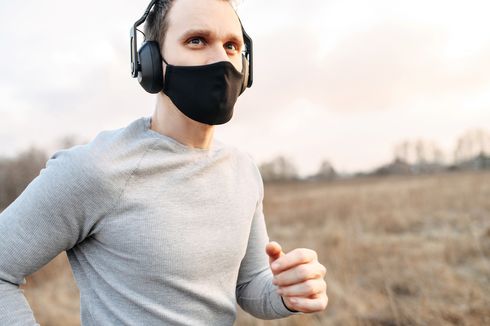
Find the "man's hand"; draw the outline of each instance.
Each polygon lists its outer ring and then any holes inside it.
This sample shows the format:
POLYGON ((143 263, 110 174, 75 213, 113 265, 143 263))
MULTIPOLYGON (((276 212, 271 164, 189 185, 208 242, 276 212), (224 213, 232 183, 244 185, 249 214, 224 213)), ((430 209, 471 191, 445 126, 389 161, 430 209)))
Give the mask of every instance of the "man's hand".
POLYGON ((307 313, 319 312, 325 310, 328 303, 327 291, 327 285, 324 279, 326 272, 326 268, 318 262, 317 254, 314 250, 302 248, 295 249, 286 254, 282 250, 280 245, 277 242, 273 241, 266 245, 266 253, 268 254, 270 266, 274 277, 272 282, 278 287, 278 292, 283 298, 284 302, 289 309, 307 313))

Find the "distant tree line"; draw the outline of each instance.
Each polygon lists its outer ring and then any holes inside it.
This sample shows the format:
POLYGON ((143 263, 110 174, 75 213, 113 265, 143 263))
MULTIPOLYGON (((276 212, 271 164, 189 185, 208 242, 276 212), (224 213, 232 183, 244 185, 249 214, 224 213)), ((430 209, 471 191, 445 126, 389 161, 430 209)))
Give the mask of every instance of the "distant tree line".
POLYGON ((490 133, 480 129, 474 129, 463 134, 457 141, 452 153, 446 154, 433 142, 420 139, 412 141, 404 141, 394 147, 394 160, 390 163, 379 167, 369 174, 379 175, 400 174, 409 174, 432 173, 444 171, 465 170, 477 170, 490 169, 490 133))
MULTIPOLYGON (((369 172, 362 172, 349 175, 338 173, 328 159, 321 162, 316 172, 302 179, 305 180, 316 180, 325 181, 360 176, 373 175, 377 176, 388 175, 410 175, 448 171, 465 170, 477 170, 490 169, 490 133, 480 129, 474 129, 463 134, 457 141, 452 153, 446 154, 435 142, 421 139, 401 142, 394 147, 394 156, 392 161, 369 172)), ((283 156, 278 156, 259 165, 264 182, 277 182, 300 179, 293 161, 283 156)))
MULTIPOLYGON (((280 155, 268 161, 264 162, 259 165, 259 169, 263 178, 264 182, 278 182, 299 180, 300 178, 298 170, 292 160, 284 156, 280 155)), ((332 180, 337 178, 337 173, 332 164, 327 160, 322 160, 316 173, 307 177, 308 180, 332 180)))
MULTIPOLYGON (((446 155, 434 142, 423 140, 405 141, 395 145, 393 161, 366 173, 359 173, 346 177, 371 175, 410 175, 424 173, 434 173, 444 171, 467 170, 477 170, 490 169, 490 133, 483 130, 471 130, 462 135, 457 141, 452 155, 446 155)), ((0 212, 17 198, 34 178, 38 176, 41 169, 45 167, 48 156, 44 151, 37 148, 32 147, 12 158, 0 157, 0 212)), ((280 155, 258 165, 264 182, 279 182, 300 180, 329 181, 347 176, 339 174, 329 160, 322 160, 316 172, 304 178, 300 178, 298 170, 292 160, 282 155, 280 155)), ((69 148, 80 143, 75 136, 66 136, 59 141, 59 148, 69 148)))

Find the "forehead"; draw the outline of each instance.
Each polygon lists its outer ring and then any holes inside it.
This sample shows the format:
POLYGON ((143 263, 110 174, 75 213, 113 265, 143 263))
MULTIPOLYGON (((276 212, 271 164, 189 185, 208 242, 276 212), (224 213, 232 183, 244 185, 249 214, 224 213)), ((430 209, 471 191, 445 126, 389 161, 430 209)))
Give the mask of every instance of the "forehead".
POLYGON ((237 15, 229 1, 221 0, 175 0, 167 16, 168 23, 167 36, 171 34, 177 38, 192 30, 208 31, 218 36, 233 36, 242 40, 242 32, 240 22, 237 15))

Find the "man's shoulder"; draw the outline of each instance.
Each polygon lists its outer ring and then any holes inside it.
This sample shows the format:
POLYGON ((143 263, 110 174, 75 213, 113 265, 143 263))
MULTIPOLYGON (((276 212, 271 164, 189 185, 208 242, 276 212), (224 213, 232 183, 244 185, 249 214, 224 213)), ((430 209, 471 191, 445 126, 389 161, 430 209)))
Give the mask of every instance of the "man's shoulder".
POLYGON ((66 168, 72 173, 82 173, 88 178, 93 177, 99 179, 106 177, 115 166, 122 163, 127 163, 122 158, 127 156, 128 152, 135 152, 135 147, 134 143, 138 141, 137 137, 138 133, 138 126, 141 122, 141 118, 132 122, 128 125, 120 128, 100 131, 90 142, 73 146, 69 148, 56 151, 49 159, 47 165, 54 164, 66 168))
POLYGON ((250 173, 257 181, 257 182, 261 184, 263 182, 262 179, 259 168, 253 155, 248 151, 231 144, 223 144, 221 141, 221 144, 234 154, 239 165, 242 170, 244 169, 250 173))
POLYGON ((255 161, 252 155, 246 150, 235 145, 230 143, 226 143, 216 138, 214 140, 216 148, 223 149, 233 154, 236 158, 238 160, 253 167, 256 167, 255 161))

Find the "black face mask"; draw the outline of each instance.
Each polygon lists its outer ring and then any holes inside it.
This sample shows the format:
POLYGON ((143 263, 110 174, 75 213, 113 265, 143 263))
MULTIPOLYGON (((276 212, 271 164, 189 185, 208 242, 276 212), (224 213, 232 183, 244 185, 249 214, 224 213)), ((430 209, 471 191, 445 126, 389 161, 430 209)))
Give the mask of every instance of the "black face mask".
POLYGON ((232 118, 234 105, 238 97, 241 93, 244 75, 235 69, 232 63, 225 61, 218 62, 206 65, 194 66, 178 66, 170 65, 162 58, 167 65, 166 68, 163 91, 171 100, 181 112, 191 119, 205 124, 214 125, 224 124, 232 118))

